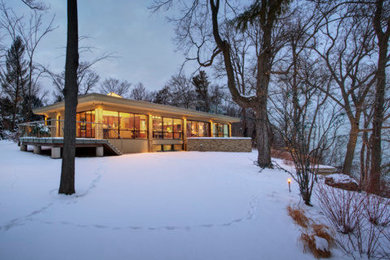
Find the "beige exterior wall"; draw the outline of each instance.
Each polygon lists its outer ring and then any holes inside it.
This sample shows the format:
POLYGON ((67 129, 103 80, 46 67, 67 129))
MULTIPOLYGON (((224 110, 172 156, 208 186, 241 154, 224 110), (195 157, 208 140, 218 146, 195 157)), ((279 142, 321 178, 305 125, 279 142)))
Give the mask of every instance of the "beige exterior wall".
POLYGON ((123 154, 132 153, 144 153, 149 151, 148 148, 148 140, 146 139, 108 139, 111 144, 112 144, 120 150, 123 154))
POLYGON ((232 139, 224 138, 187 138, 187 151, 212 151, 235 152, 251 152, 252 149, 251 144, 251 138, 230 138, 232 139))
POLYGON ((183 140, 171 139, 154 139, 152 142, 153 145, 159 145, 163 144, 161 145, 176 144, 183 144, 183 140))

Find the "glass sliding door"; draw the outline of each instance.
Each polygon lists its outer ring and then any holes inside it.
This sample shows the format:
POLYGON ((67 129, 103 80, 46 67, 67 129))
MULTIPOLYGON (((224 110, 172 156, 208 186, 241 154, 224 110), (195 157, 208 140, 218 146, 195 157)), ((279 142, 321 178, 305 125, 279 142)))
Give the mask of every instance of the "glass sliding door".
POLYGON ((104 109, 103 114, 103 138, 106 139, 110 139, 119 138, 119 113, 115 111, 105 111, 104 109))
POLYGON ((105 139, 117 138, 124 139, 147 139, 147 116, 139 114, 110 111, 103 111, 103 135, 105 139))
POLYGON ((229 126, 226 124, 218 123, 214 123, 214 130, 213 128, 214 137, 229 137, 229 126))
POLYGON ((153 116, 153 138, 156 139, 178 139, 178 140, 182 139, 183 131, 183 123, 182 119, 170 118, 167 117, 153 116))
POLYGON ((147 139, 147 116, 145 115, 134 114, 134 138, 139 139, 147 139))
POLYGON ((190 137, 209 137, 210 135, 210 123, 206 122, 198 121, 187 121, 187 136, 190 137))
POLYGON ((79 138, 95 138, 95 112, 93 111, 87 111, 83 112, 80 112, 76 114, 76 137, 79 138))

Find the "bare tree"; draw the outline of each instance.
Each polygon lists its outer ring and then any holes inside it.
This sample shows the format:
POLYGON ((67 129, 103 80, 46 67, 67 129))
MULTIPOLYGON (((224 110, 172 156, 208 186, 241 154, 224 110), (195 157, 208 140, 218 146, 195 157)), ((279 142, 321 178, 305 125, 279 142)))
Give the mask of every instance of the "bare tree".
MULTIPOLYGON (((195 60, 202 66, 211 66, 218 55, 222 55, 227 79, 227 85, 234 101, 242 107, 253 109, 255 115, 258 155, 257 164, 263 168, 272 166, 270 153, 271 139, 271 131, 267 111, 268 91, 274 58, 283 45, 281 35, 283 22, 281 21, 282 15, 288 8, 289 1, 280 0, 276 1, 266 0, 262 1, 256 0, 247 8, 243 9, 242 5, 233 7, 229 1, 209 0, 211 1, 192 1, 190 5, 181 4, 183 16, 173 21, 177 21, 177 34, 181 44, 190 45, 196 58, 187 58, 191 60, 195 60), (255 94, 250 96, 241 95, 233 65, 232 48, 225 34, 226 24, 233 22, 241 31, 245 31, 249 28, 254 28, 258 34, 258 48, 254 49, 256 66, 255 79, 255 94), (205 61, 203 59, 208 53, 210 58, 205 61)), ((166 1, 155 1, 154 10, 173 5, 173 0, 166 1)), ((191 55, 190 50, 186 50, 186 55, 191 55)))
POLYGON ((139 83, 137 83, 131 91, 130 97, 133 99, 138 100, 143 100, 147 101, 150 99, 149 94, 145 87, 144 86, 140 81, 139 83))
POLYGON ((105 79, 101 84, 99 88, 99 92, 103 94, 107 94, 112 93, 112 92, 124 97, 128 97, 130 91, 131 85, 132 84, 127 81, 120 81, 119 79, 111 78, 112 77, 105 79))
POLYGON ((348 138, 348 142, 343 165, 343 173, 350 175, 356 147, 364 103, 370 89, 373 85, 375 81, 375 65, 371 60, 375 47, 373 29, 371 25, 371 20, 367 17, 351 17, 351 8, 335 9, 331 6, 330 10, 321 10, 324 16, 320 18, 323 22, 315 41, 313 45, 314 50, 322 60, 324 66, 332 76, 334 84, 329 85, 328 90, 320 85, 320 90, 327 94, 330 98, 344 110, 350 124, 350 129, 348 138))
POLYGON ((39 11, 46 10, 48 7, 41 2, 40 1, 32 0, 21 0, 23 3, 31 9, 36 10, 41 10, 39 11))
POLYGON ((49 33, 56 29, 53 27, 54 15, 47 25, 43 25, 43 14, 36 11, 34 11, 30 18, 27 26, 21 23, 22 22, 18 23, 17 31, 21 36, 25 44, 26 48, 26 53, 28 57, 28 73, 27 96, 30 97, 27 103, 28 111, 29 111, 25 118, 29 121, 32 115, 32 98, 31 98, 34 94, 34 89, 36 89, 38 85, 37 84, 40 77, 43 72, 42 70, 38 70, 39 65, 37 66, 34 61, 34 56, 37 48, 42 39, 49 33))
MULTIPOLYGON (((288 171, 294 180, 298 183, 302 199, 307 205, 311 205, 311 197, 319 166, 322 163, 323 153, 331 147, 336 139, 336 135, 340 121, 339 111, 335 105, 328 101, 328 96, 319 90, 319 86, 329 84, 329 77, 322 71, 317 62, 309 62, 298 56, 295 48, 293 46, 293 65, 288 74, 280 77, 280 87, 279 92, 272 97, 275 111, 272 115, 273 119, 277 122, 277 128, 292 158, 295 167, 295 171, 288 171)), ((308 57, 308 52, 301 56, 308 57)))
MULTIPOLYGON (((78 95, 85 95, 91 92, 98 83, 100 79, 99 75, 93 70, 93 66, 97 63, 109 57, 105 55, 95 59, 91 61, 84 61, 80 62, 78 68, 77 73, 78 95)), ((55 88, 54 94, 56 101, 62 101, 64 98, 65 76, 65 72, 60 73, 58 74, 53 72, 48 69, 41 66, 43 72, 51 79, 53 84, 55 88)))
POLYGON ((178 74, 171 77, 171 79, 166 83, 169 87, 172 97, 172 104, 176 106, 187 108, 194 108, 194 105, 196 101, 196 97, 194 89, 190 79, 183 75, 178 74))
POLYGON ((371 166, 369 182, 367 187, 369 191, 376 193, 380 192, 381 171, 382 151, 382 129, 384 118, 384 111, 386 83, 386 69, 389 59, 388 51, 389 47, 390 29, 390 6, 388 1, 380 0, 375 0, 375 11, 373 17, 373 24, 377 42, 379 54, 378 55, 378 62, 376 76, 375 96, 373 120, 372 124, 373 126, 371 145, 371 166))

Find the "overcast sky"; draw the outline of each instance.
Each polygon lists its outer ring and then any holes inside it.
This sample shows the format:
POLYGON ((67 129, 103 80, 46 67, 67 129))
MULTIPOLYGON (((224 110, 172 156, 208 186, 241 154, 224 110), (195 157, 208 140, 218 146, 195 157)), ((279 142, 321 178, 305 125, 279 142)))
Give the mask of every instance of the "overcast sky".
MULTIPOLYGON (((108 77, 114 77, 134 83, 142 82, 148 90, 155 90, 161 88, 173 74, 177 74, 184 59, 182 52, 175 52, 176 47, 173 41, 174 35, 174 25, 167 22, 164 13, 154 14, 146 8, 151 5, 151 1, 143 0, 78 0, 79 35, 89 37, 80 43, 80 46, 94 47, 93 54, 81 53, 80 61, 111 52, 115 57, 101 62, 94 67, 95 71, 100 75, 101 81, 108 77)), ((66 33, 66 0, 45 0, 51 6, 46 15, 47 18, 55 14, 54 26, 59 27, 44 39, 40 45, 36 55, 36 61, 47 66, 53 71, 59 73, 64 69, 65 59, 66 33)), ((6 1, 6 4, 13 7, 17 15, 26 14, 31 11, 18 0, 6 1)), ((188 73, 192 73, 195 66, 188 68, 188 73)), ((44 81, 45 86, 51 82, 44 81)))

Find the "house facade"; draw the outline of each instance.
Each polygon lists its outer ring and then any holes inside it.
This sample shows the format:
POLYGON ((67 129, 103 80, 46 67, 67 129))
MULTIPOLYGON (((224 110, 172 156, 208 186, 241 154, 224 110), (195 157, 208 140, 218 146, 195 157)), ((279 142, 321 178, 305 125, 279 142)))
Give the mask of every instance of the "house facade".
MULTIPOLYGON (((88 94, 78 98, 76 121, 76 138, 80 147, 99 143, 95 147, 102 147, 97 154, 103 154, 105 149, 101 143, 103 139, 120 153, 134 153, 168 151, 233 151, 242 152, 251 150, 251 140, 247 138, 231 138, 231 124, 239 121, 241 119, 222 115, 213 114, 187 109, 141 101, 126 99, 114 94, 109 95, 95 94, 88 94)), ((45 120, 44 125, 45 129, 44 134, 33 136, 33 133, 42 133, 42 131, 33 131, 34 124, 23 124, 24 128, 20 141, 24 150, 26 145, 33 145, 51 143, 54 148, 61 148, 63 134, 64 112, 64 101, 32 110, 36 114, 44 116, 45 120)))

